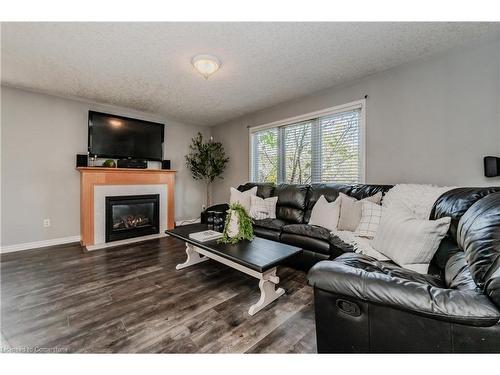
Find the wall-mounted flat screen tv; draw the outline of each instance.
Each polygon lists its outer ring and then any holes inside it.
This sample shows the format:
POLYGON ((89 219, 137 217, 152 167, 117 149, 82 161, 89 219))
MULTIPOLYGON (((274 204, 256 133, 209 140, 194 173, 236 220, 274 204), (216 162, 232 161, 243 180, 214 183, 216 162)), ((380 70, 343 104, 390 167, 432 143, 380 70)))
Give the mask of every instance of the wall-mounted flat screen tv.
POLYGON ((107 158, 151 160, 159 161, 163 160, 164 124, 151 122, 104 113, 89 111, 88 124, 88 149, 90 154, 99 157, 107 158))

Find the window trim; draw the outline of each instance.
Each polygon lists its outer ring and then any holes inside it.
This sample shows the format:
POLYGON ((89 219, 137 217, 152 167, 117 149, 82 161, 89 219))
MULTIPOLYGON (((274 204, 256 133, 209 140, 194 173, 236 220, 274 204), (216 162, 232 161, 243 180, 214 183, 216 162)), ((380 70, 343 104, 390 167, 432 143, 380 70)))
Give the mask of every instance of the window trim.
POLYGON ((301 115, 288 118, 261 125, 251 126, 248 129, 248 181, 252 181, 252 154, 253 150, 252 137, 253 133, 267 129, 290 125, 297 122, 305 121, 324 116, 332 115, 350 110, 359 109, 361 110, 360 121, 360 153, 359 158, 360 162, 359 169, 359 183, 366 183, 366 99, 358 100, 312 112, 301 115))

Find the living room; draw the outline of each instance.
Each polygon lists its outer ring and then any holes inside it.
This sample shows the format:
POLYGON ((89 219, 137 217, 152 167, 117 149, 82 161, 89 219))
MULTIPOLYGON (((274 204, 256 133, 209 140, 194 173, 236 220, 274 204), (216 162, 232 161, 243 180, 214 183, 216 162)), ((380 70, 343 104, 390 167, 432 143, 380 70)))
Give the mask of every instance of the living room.
MULTIPOLYGON (((500 23, 484 7, 483 14, 469 19, 461 13, 436 20, 430 12, 410 21, 405 13, 381 18, 309 19, 292 14, 288 19, 243 18, 233 14, 223 23, 216 13, 212 19, 192 17, 165 20, 138 18, 75 19, 71 13, 57 18, 40 15, 29 21, 14 11, 1 24, 1 351, 14 367, 35 352, 52 359, 63 353, 170 353, 157 359, 183 367, 186 353, 210 362, 230 352, 238 355, 227 363, 249 363, 248 371, 255 371, 262 360, 273 366, 291 360, 289 370, 330 367, 333 354, 377 354, 500 353, 500 23), (243 356, 268 353, 274 356, 243 356)), ((454 356, 464 371, 467 357, 454 356)), ((384 357, 370 357, 382 365, 384 357)))

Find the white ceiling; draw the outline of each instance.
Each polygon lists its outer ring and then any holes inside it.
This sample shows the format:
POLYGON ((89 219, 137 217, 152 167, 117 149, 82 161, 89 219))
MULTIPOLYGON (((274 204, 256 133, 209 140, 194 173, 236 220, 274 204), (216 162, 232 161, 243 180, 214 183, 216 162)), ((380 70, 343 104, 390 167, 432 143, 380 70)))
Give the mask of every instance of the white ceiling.
POLYGON ((500 23, 41 23, 2 23, 2 83, 13 86, 66 96, 77 97, 166 115, 187 123, 203 125, 215 125, 282 102, 293 99, 453 47, 483 39, 497 37, 500 33, 500 23), (209 53, 219 57, 223 64, 220 70, 206 82, 189 64, 192 56, 200 53, 209 53))

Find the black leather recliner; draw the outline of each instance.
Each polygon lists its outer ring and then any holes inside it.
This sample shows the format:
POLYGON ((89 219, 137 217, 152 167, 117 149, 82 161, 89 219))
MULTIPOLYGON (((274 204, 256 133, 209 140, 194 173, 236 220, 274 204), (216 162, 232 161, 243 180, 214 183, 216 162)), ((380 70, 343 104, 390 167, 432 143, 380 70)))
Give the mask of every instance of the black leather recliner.
POLYGON ((448 216, 452 218, 448 235, 442 242, 433 260, 430 274, 423 275, 400 267, 390 262, 382 262, 364 255, 353 253, 344 254, 332 261, 321 261, 311 268, 308 275, 308 283, 314 287, 316 326, 318 353, 356 352, 500 352, 500 188, 458 188, 444 194, 436 201, 430 219, 448 216))

